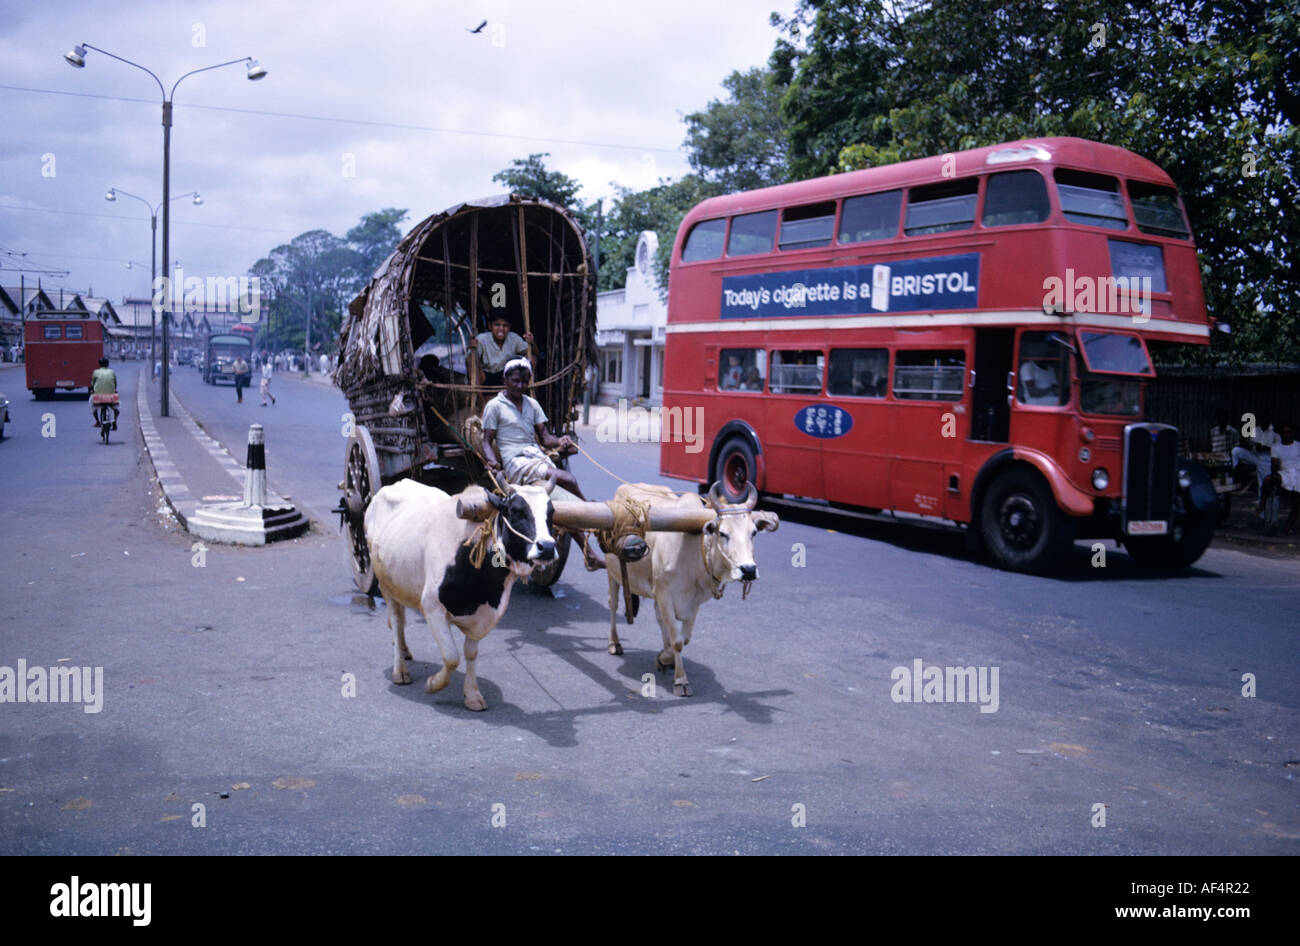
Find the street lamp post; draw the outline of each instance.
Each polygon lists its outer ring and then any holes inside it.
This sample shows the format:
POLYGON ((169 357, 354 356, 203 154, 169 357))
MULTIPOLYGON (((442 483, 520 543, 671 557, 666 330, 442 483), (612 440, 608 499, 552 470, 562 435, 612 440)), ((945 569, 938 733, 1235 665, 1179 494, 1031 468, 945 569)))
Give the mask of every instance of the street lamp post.
MULTIPOLYGON (((166 91, 162 82, 154 72, 139 64, 87 43, 80 43, 64 55, 65 61, 77 68, 84 68, 87 50, 93 50, 146 72, 155 80, 162 94, 162 123, 164 131, 163 197, 161 206, 163 214, 163 273, 169 272, 170 133, 172 122, 172 106, 175 92, 181 81, 191 75, 239 63, 246 63, 247 79, 254 81, 264 78, 267 73, 252 57, 231 60, 185 73, 173 84, 170 95, 166 91)), ((167 303, 170 296, 171 280, 169 276, 163 306, 161 416, 169 416, 169 307, 167 303)))
MULTIPOLYGON (((156 236, 158 211, 162 204, 152 207, 146 199, 116 187, 109 189, 105 196, 106 201, 115 202, 118 193, 141 201, 150 210, 151 218, 151 280, 150 285, 151 307, 151 338, 149 372, 151 376, 157 359, 155 346, 156 330, 156 308, 153 303, 152 299, 156 289, 157 268, 156 264, 157 244, 156 236)), ((202 205, 203 199, 197 191, 181 195, 170 200, 179 200, 191 197, 193 205, 202 205)), ((131 263, 127 262, 127 268, 131 269, 131 263)))

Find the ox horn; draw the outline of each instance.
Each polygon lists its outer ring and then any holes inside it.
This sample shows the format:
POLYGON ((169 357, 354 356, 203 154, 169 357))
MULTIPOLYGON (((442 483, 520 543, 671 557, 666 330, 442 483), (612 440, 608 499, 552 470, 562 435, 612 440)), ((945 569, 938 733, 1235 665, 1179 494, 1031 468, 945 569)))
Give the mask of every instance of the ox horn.
POLYGON ((726 503, 726 499, 722 491, 722 486, 720 481, 715 481, 712 485, 706 497, 707 504, 716 509, 721 509, 726 503))
POLYGON ((752 511, 756 506, 758 498, 758 492, 752 483, 747 483, 747 488, 746 495, 742 503, 747 511, 752 511))
POLYGON ((557 483, 558 475, 558 471, 553 471, 548 474, 545 480, 545 489, 548 496, 552 493, 557 483))

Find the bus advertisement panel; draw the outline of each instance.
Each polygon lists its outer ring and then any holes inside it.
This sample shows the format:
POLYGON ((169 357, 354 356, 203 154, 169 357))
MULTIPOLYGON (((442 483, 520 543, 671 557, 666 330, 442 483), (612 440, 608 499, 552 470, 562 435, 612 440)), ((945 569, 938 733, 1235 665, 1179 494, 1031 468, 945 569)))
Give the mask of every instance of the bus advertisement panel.
POLYGON ((665 437, 660 471, 704 485, 718 480, 732 499, 753 483, 761 492, 871 514, 918 518, 962 528, 1003 567, 1039 573, 1055 566, 1075 538, 1114 537, 1146 565, 1177 568, 1195 562, 1211 539, 1219 508, 1209 476, 1177 454, 1177 430, 1143 421, 1144 385, 1153 375, 1149 345, 1207 344, 1213 321, 1207 317, 1192 234, 1172 180, 1156 165, 1120 148, 1069 138, 1046 138, 995 146, 705 200, 686 216, 677 235, 671 267, 665 361, 664 410, 702 408, 707 451, 693 452, 665 437))

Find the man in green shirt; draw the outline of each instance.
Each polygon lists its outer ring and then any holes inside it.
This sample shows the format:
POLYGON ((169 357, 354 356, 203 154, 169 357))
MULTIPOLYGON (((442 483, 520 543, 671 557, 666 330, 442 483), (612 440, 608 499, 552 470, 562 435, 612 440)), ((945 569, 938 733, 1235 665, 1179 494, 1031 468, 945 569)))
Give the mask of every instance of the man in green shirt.
MULTIPOLYGON (((99 360, 99 367, 92 373, 91 382, 91 394, 92 426, 98 426, 98 422, 93 395, 117 394, 117 379, 114 371, 109 368, 109 360, 102 356, 99 360)), ((112 405, 114 413, 113 429, 116 429, 119 410, 116 404, 112 405)))

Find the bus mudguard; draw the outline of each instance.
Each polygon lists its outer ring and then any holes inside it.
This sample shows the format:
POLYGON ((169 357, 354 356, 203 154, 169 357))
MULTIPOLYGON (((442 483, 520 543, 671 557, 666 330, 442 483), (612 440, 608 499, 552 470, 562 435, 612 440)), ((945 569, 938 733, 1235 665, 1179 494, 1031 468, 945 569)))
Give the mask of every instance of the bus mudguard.
POLYGON ((1092 495, 1072 485, 1054 461, 1046 454, 1031 448, 1017 446, 1010 448, 1015 459, 1028 463, 1035 467, 1047 481, 1060 508, 1070 516, 1089 516, 1093 514, 1095 502, 1092 495))

